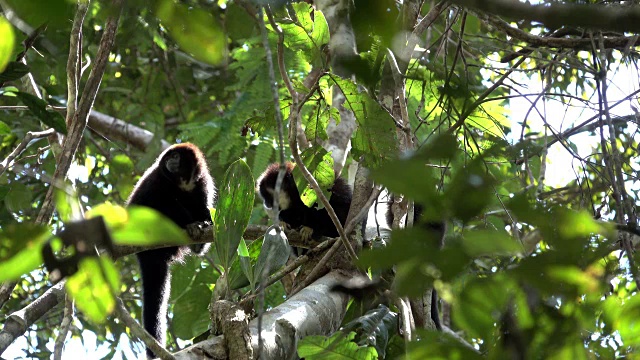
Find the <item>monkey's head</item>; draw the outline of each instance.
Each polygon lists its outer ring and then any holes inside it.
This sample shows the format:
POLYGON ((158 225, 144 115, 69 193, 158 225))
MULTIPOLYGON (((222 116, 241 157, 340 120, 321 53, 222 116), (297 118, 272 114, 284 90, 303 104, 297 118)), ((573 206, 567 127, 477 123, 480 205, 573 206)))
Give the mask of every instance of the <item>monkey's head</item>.
MULTIPOLYGON (((272 163, 260 177, 257 182, 258 186, 258 191, 264 202, 265 208, 269 209, 273 208, 275 191, 275 186, 279 170, 279 163, 272 163)), ((292 175, 294 164, 287 161, 285 175, 283 179, 281 190, 279 196, 279 210, 285 210, 291 208, 296 200, 301 202, 299 193, 292 175)))
POLYGON ((162 169, 162 173, 180 188, 181 190, 190 192, 194 189, 198 181, 208 169, 204 160, 204 156, 195 145, 188 143, 174 145, 167 149, 161 156, 159 165, 162 169))

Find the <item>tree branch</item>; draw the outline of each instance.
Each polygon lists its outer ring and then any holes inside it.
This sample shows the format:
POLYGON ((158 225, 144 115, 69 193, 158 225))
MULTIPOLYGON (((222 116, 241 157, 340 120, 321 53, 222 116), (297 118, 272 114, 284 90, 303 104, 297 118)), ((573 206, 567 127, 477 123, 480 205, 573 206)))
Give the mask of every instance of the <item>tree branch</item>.
POLYGON ((534 5, 516 0, 451 0, 456 4, 466 7, 497 15, 508 19, 534 21, 542 23, 549 28, 558 28, 564 26, 580 27, 603 30, 640 33, 640 6, 618 5, 545 3, 540 5, 534 5))
POLYGON ((146 346, 163 360, 174 360, 175 358, 170 352, 166 350, 162 344, 161 344, 154 338, 132 317, 126 309, 122 300, 118 297, 116 297, 116 305, 115 309, 116 315, 131 331, 134 336, 144 342, 146 346))
MULTIPOLYGON (((260 360, 274 360, 295 358, 298 342, 303 336, 316 335, 327 335, 338 330, 344 315, 349 296, 341 292, 336 292, 329 290, 338 283, 344 282, 347 278, 338 271, 333 271, 319 279, 280 305, 263 314, 260 326, 258 326, 258 318, 252 320, 249 324, 253 354, 261 354, 260 360), (261 329, 262 347, 259 349, 258 334, 261 329)), ((209 358, 210 359, 228 359, 229 355, 224 345, 223 335, 206 340, 191 346, 175 354, 176 359, 184 360, 209 358)))
MULTIPOLYGON (((109 140, 116 141, 120 141, 130 145, 141 151, 147 151, 149 145, 153 140, 155 136, 152 132, 112 116, 95 110, 91 110, 87 126, 109 140)), ((0 106, 0 110, 28 110, 27 106, 0 106)), ((47 109, 59 112, 65 114, 67 110, 63 107, 58 107, 48 106, 47 109)), ((166 141, 161 139, 161 146, 163 150, 167 148, 171 145, 166 141)))
MULTIPOLYGON (((555 32, 547 36, 543 36, 535 35, 512 26, 507 22, 497 17, 484 13, 473 11, 474 15, 484 22, 503 32, 509 36, 527 43, 531 46, 538 47, 576 49, 585 49, 590 47, 591 43, 591 39, 587 38, 567 38, 559 37, 562 33, 555 32)), ((622 35, 613 37, 609 36, 604 38, 604 44, 606 48, 615 48, 622 49, 635 45, 638 41, 637 36, 624 36, 622 35)), ((505 62, 511 59, 511 57, 501 59, 502 62, 505 62)))
MULTIPOLYGON (((61 182, 66 176, 76 152, 88 120, 89 113, 93 104, 106 67, 110 51, 114 43, 121 11, 122 0, 113 0, 114 10, 108 18, 105 26, 104 31, 96 56, 93 68, 85 85, 77 111, 74 115, 71 125, 68 129, 68 134, 64 142, 62 154, 57 161, 56 168, 53 178, 54 182, 61 182)), ((53 214, 54 208, 53 194, 55 189, 51 185, 41 206, 41 210, 36 220, 39 223, 45 224, 49 222, 53 214)))
POLYGON ((45 138, 55 133, 55 129, 51 128, 46 130, 37 132, 33 132, 31 131, 27 132, 24 138, 21 142, 0 164, 0 176, 2 176, 7 169, 13 165, 13 161, 25 150, 32 141, 40 139, 45 138))

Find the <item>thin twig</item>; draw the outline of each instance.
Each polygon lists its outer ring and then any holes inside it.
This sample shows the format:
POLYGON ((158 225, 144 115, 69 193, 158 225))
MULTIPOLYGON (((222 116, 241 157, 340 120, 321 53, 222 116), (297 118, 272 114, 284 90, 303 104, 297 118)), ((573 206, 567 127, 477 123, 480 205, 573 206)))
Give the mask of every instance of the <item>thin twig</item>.
MULTIPOLYGON (((56 169, 53 176, 54 180, 61 181, 66 177, 83 135, 88 120, 89 114, 95 100, 108 60, 110 53, 114 43, 122 7, 122 0, 113 0, 113 4, 114 8, 107 20, 97 53, 93 68, 88 78, 75 114, 68 129, 68 135, 64 141, 62 154, 57 160, 56 169)), ((55 189, 50 187, 41 206, 41 209, 36 220, 39 223, 45 224, 49 222, 53 214, 54 208, 53 194, 55 189)))
MULTIPOLYGON (((264 8, 260 7, 257 15, 267 62, 269 81, 274 104, 274 108, 278 134, 278 146, 280 162, 279 170, 274 189, 274 198, 279 199, 283 180, 286 172, 284 149, 284 130, 283 119, 280 107, 278 88, 276 80, 272 54, 268 39, 267 29, 264 20, 264 8)), ((258 347, 256 355, 257 360, 261 358, 263 345, 262 330, 262 315, 264 311, 264 291, 260 291, 258 295, 258 347)), ((279 225, 279 201, 273 201, 273 212, 275 215, 272 221, 279 237, 281 229, 279 225)), ((264 280, 264 276, 260 281, 261 285, 264 280)), ((261 286, 262 290, 265 287, 261 286)))
POLYGON ((309 254, 315 253, 319 253, 323 251, 337 241, 334 239, 324 241, 304 255, 298 257, 292 262, 285 267, 271 275, 264 283, 261 288, 265 288, 273 284, 281 279, 288 274, 307 262, 310 258, 309 254))
MULTIPOLYGON (((601 141, 604 161, 610 178, 616 204, 616 217, 618 223, 624 223, 626 213, 628 222, 636 223, 635 213, 631 205, 629 207, 628 195, 626 192, 619 152, 617 146, 617 133, 611 119, 608 103, 607 90, 607 75, 608 61, 602 35, 600 33, 599 40, 598 53, 600 61, 600 72, 602 76, 596 78, 597 82, 597 88, 600 92, 602 113, 606 121, 609 133, 609 139, 611 143, 611 151, 608 155, 607 144, 604 135, 604 126, 601 130, 601 141)), ((640 287, 640 275, 634 259, 631 241, 628 236, 622 236, 622 245, 626 253, 630 271, 633 278, 637 286, 640 287)))
POLYGON ((61 323, 59 333, 55 340, 54 353, 54 360, 58 360, 62 359, 62 354, 64 347, 65 342, 71 323, 73 319, 73 314, 74 302, 72 298, 67 294, 65 294, 65 303, 62 322, 61 323))
POLYGON ((523 56, 511 67, 490 87, 483 92, 474 103, 469 106, 466 111, 462 113, 456 123, 449 128, 447 132, 451 133, 455 132, 458 128, 462 126, 467 118, 471 115, 476 108, 481 105, 488 96, 500 86, 503 84, 503 83, 513 71, 525 61, 529 57, 523 56))
POLYGON ((115 311, 117 317, 130 329, 132 334, 139 339, 158 357, 163 360, 175 360, 175 357, 169 352, 132 317, 126 309, 122 300, 118 297, 115 297, 116 302, 115 311))
POLYGON ((65 119, 67 128, 69 128, 72 120, 75 115, 77 104, 79 84, 81 73, 82 43, 82 27, 90 2, 78 1, 78 5, 71 32, 70 37, 70 47, 66 70, 67 80, 67 114, 65 119))
POLYGON ((0 164, 0 176, 2 176, 7 169, 12 166, 14 161, 29 145, 33 140, 38 140, 49 136, 55 133, 55 129, 51 128, 46 130, 37 132, 27 132, 24 138, 21 142, 0 164))

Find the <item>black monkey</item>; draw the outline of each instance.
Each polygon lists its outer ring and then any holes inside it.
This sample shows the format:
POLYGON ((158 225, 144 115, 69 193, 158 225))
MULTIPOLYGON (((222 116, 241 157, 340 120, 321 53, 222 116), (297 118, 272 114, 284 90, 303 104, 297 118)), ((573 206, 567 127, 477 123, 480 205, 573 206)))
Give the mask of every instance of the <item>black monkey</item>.
MULTIPOLYGON (((294 164, 286 162, 286 170, 279 197, 279 219, 293 229, 300 229, 302 240, 317 239, 322 236, 331 237, 339 237, 338 232, 325 208, 321 209, 306 206, 301 199, 292 174, 294 164)), ((329 202, 333 208, 340 222, 344 227, 352 199, 352 191, 346 180, 337 177, 332 186, 329 202)), ((257 180, 258 191, 264 202, 264 206, 268 209, 273 208, 274 201, 275 185, 279 170, 279 163, 272 163, 257 180)))
MULTIPOLYGON (((213 205, 215 193, 214 182, 210 175, 203 153, 194 144, 184 143, 171 146, 162 153, 151 167, 146 170, 136 185, 127 202, 128 205, 146 206, 155 209, 183 228, 195 222, 211 222, 210 209, 213 205)), ((207 251, 209 244, 195 244, 190 246, 176 246, 144 251, 137 254, 141 272, 143 292, 143 316, 144 328, 164 346, 165 343, 167 305, 170 292, 170 264, 179 261, 192 250, 201 255, 207 251)), ((147 355, 152 357, 153 353, 147 348, 147 355)))
MULTIPOLYGON (((444 242, 446 231, 446 221, 430 221, 422 219, 423 207, 420 203, 414 203, 414 215, 413 226, 419 226, 431 233, 439 240, 439 246, 440 248, 444 247, 444 242)), ((439 314, 438 305, 438 296, 435 288, 432 289, 431 308, 431 317, 437 329, 441 331, 442 327, 439 314)), ((389 227, 391 228, 394 220, 394 216, 392 208, 395 198, 395 196, 391 193, 386 215, 386 220, 389 227)))

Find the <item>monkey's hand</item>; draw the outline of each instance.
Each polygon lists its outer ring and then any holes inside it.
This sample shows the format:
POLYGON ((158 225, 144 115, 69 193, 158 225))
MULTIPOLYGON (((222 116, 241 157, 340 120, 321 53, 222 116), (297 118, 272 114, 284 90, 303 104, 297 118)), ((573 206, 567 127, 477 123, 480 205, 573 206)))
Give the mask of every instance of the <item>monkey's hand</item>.
POLYGON ((280 221, 280 227, 284 230, 288 231, 292 229, 291 228, 290 224, 287 223, 283 221, 280 221))
POLYGON ((206 222, 197 222, 186 225, 186 229, 187 233, 189 237, 193 240, 197 240, 198 239, 204 235, 204 229, 210 225, 210 223, 206 222))
MULTIPOLYGON (((213 224, 209 223, 211 222, 206 221, 204 222, 199 222, 188 224, 185 229, 188 235, 193 241, 197 241, 204 240, 204 237, 210 232, 204 230, 213 224)), ((202 244, 193 244, 189 246, 192 252, 200 256, 204 255, 208 250, 211 244, 206 243, 202 244)))
POLYGON ((303 241, 307 241, 311 240, 313 233, 314 232, 312 228, 305 226, 301 226, 303 227, 299 230, 300 236, 303 241))

